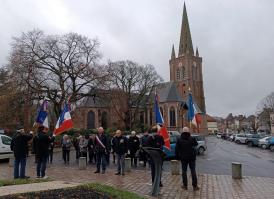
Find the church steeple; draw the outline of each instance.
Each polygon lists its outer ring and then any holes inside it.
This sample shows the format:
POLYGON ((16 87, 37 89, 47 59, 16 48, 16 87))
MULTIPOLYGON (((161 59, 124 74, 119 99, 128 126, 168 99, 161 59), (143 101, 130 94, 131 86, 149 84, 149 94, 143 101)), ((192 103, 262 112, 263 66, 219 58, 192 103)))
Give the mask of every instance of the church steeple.
POLYGON ((171 59, 175 59, 176 57, 174 46, 174 43, 172 47, 171 59))
POLYGON ((178 55, 180 56, 184 54, 188 54, 193 55, 194 53, 192 42, 190 30, 188 19, 186 7, 185 3, 184 2, 183 15, 181 30, 180 41, 179 49, 179 53, 178 55))

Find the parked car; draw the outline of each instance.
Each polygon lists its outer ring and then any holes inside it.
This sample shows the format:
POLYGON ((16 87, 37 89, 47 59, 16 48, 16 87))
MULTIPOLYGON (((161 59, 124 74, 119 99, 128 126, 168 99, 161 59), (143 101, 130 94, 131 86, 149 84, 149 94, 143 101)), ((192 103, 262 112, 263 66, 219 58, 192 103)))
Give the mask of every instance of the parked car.
POLYGON ((268 141, 267 148, 271 149, 269 150, 273 152, 274 152, 274 136, 273 136, 269 138, 268 141))
POLYGON ((235 139, 236 134, 233 134, 229 136, 228 140, 232 142, 236 140, 235 139))
POLYGON ((203 155, 206 150, 207 150, 207 146, 205 140, 205 138, 203 136, 199 135, 192 134, 194 135, 190 135, 194 138, 195 138, 198 143, 198 146, 196 147, 197 151, 197 154, 202 155, 203 155))
POLYGON ((267 136, 259 134, 253 134, 249 136, 248 136, 246 140, 246 144, 250 147, 254 146, 258 146, 259 144, 259 140, 267 136))
POLYGON ((217 133, 216 137, 219 138, 221 138, 222 134, 221 133, 217 133))
POLYGON ((12 157, 13 153, 10 148, 11 142, 12 139, 9 137, 5 135, 1 134, 0 135, 0 159, 8 159, 12 157))
POLYGON ((246 144, 246 142, 247 136, 250 134, 236 134, 235 139, 235 143, 240 144, 246 144))
POLYGON ((266 149, 267 147, 268 141, 270 137, 271 136, 266 136, 268 137, 265 137, 259 140, 258 142, 258 146, 262 148, 262 149, 266 149))
POLYGON ((166 155, 166 158, 169 159, 174 158, 175 156, 175 149, 177 140, 180 136, 180 133, 177 131, 168 131, 170 139, 170 142, 171 150, 168 150, 168 149, 164 147, 163 150, 163 151, 166 155))

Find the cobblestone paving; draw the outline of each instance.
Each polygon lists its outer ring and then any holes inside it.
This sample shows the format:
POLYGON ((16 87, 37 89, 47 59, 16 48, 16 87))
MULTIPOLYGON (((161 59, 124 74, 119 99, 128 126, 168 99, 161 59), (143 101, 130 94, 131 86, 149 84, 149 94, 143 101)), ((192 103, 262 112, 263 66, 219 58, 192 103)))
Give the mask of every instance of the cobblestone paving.
MULTIPOLYGON (((181 175, 173 176, 168 172, 164 172, 162 179, 164 186, 161 190, 159 198, 168 199, 176 198, 187 199, 201 198, 216 199, 228 199, 233 198, 238 199, 242 198, 253 199, 274 198, 274 178, 250 177, 245 177, 241 180, 234 180, 230 177, 232 176, 220 175, 198 174, 198 178, 200 190, 195 192, 192 190, 191 183, 191 178, 188 191, 182 190, 181 187, 181 175)), ((114 165, 107 169, 106 174, 94 174, 95 169, 95 165, 89 165, 86 170, 79 170, 75 162, 70 165, 64 165, 59 161, 51 165, 47 170, 47 175, 52 179, 56 180, 79 183, 97 182, 110 185, 137 193, 144 196, 149 197, 151 187, 150 172, 148 168, 144 170, 133 170, 124 176, 114 176, 115 170, 114 165)), ((13 167, 9 167, 7 163, 0 163, 0 179, 8 179, 12 178, 13 167)), ((35 177, 35 165, 32 158, 28 161, 27 174, 32 177, 35 177)))

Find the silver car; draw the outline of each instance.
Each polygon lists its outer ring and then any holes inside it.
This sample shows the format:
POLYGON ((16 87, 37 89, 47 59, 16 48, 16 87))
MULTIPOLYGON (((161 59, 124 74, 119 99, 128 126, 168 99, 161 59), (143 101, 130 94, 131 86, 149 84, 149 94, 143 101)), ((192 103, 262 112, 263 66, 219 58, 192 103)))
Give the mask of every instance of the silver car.
POLYGON ((0 134, 0 159, 10 159, 13 155, 13 153, 10 148, 11 140, 13 140, 9 137, 5 135, 0 134))
POLYGON ((270 136, 266 137, 265 137, 259 140, 258 142, 258 146, 262 148, 262 149, 266 149, 267 147, 268 141, 270 137, 270 136))
POLYGON ((246 144, 246 140, 249 135, 250 134, 236 134, 235 139, 235 143, 240 144, 246 144))
POLYGON ((205 138, 203 136, 194 134, 190 136, 193 136, 191 137, 195 138, 198 143, 198 144, 197 148, 196 146, 197 152, 199 155, 203 155, 206 150, 207 150, 207 146, 205 140, 205 138))

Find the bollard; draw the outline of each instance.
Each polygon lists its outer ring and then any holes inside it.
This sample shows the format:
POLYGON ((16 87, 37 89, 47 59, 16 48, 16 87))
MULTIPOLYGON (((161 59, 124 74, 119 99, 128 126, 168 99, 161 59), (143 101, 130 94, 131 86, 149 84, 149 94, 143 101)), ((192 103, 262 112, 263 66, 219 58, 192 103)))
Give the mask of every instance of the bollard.
POLYGON ((131 159, 129 158, 125 158, 125 172, 130 172, 131 170, 131 159))
POLYGON ((232 178, 235 179, 242 179, 242 165, 241 163, 233 162, 232 163, 232 178))
POLYGON ((79 160, 79 169, 81 170, 85 170, 87 165, 86 164, 86 157, 80 157, 79 160))
POLYGON ((175 160, 171 160, 171 174, 174 175, 179 175, 179 161, 175 160))
POLYGON ((9 167, 13 167, 14 165, 14 157, 12 155, 9 159, 9 167))

